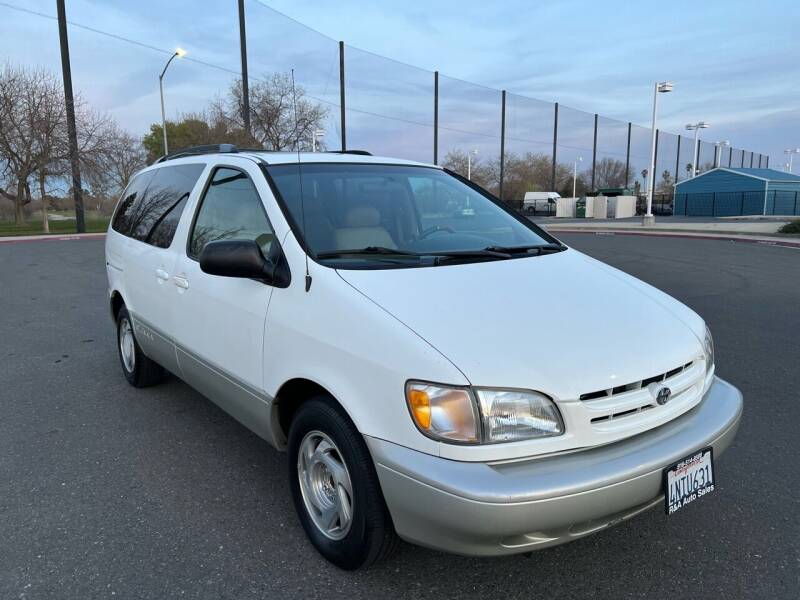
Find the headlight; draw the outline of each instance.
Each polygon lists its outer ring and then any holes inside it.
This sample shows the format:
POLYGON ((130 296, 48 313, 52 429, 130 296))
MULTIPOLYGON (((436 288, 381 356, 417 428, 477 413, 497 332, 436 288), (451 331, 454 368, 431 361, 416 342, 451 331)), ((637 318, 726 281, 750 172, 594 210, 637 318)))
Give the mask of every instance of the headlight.
POLYGON ((714 345, 713 338, 707 326, 706 331, 704 345, 704 352, 706 364, 706 369, 708 373, 714 365, 715 357, 714 345))
POLYGON ((484 441, 488 443, 513 441, 561 435, 565 430, 558 410, 552 400, 539 393, 521 390, 476 389, 476 393, 483 418, 484 434, 484 441))
POLYGON ((423 382, 409 382, 406 387, 407 402, 414 422, 424 434, 434 439, 470 443, 476 443, 480 440, 479 429, 479 419, 475 403, 469 390, 464 388, 440 386, 423 382))
POLYGON ((411 381, 406 385, 406 398, 411 415, 418 428, 427 436, 437 440, 467 443, 493 443, 515 441, 560 435, 564 433, 564 425, 558 410, 552 400, 541 394, 532 391, 495 389, 475 389, 437 385, 432 383, 411 381))

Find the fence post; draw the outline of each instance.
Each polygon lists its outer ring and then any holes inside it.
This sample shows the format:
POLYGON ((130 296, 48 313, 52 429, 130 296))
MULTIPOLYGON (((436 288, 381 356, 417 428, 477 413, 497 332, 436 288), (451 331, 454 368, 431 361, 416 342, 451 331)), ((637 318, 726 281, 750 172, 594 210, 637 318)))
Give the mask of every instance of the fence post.
POLYGON ((78 233, 85 233, 85 222, 82 189, 74 108, 74 102, 68 41, 67 22, 66 18, 64 0, 57 0, 57 9, 59 32, 63 82, 64 86, 65 104, 68 135, 68 144, 71 168, 72 182, 76 221, 76 229, 78 233))
POLYGON ((677 183, 679 179, 680 167, 680 152, 681 140, 681 136, 679 133, 677 143, 676 163, 675 172, 676 170, 675 177, 675 182, 677 183))
POLYGON ((438 131, 439 109, 439 73, 438 70, 434 72, 434 120, 433 143, 433 163, 438 165, 438 131))
POLYGON ((740 192, 741 196, 741 203, 740 212, 740 216, 743 216, 744 214, 744 191, 740 192))
POLYGON ((558 117, 559 104, 556 101, 554 104, 554 115, 553 138, 553 146, 552 157, 551 172, 550 191, 554 191, 555 189, 557 150, 558 117))
POLYGON ((595 189, 596 158, 597 143, 598 125, 598 114, 595 112, 594 119, 593 146, 592 155, 592 166, 591 183, 592 193, 595 189))
POLYGON ((501 126, 500 149, 500 170, 499 193, 500 200, 504 200, 503 194, 504 176, 505 148, 505 133, 506 111, 506 90, 501 90, 501 126))
POLYGON ((344 42, 339 40, 339 52, 340 98, 340 116, 341 138, 341 149, 343 152, 347 150, 346 139, 346 118, 345 83, 345 70, 344 47, 344 42))
POLYGON ((240 42, 242 89, 242 116, 245 130, 249 137, 251 132, 250 121, 249 88, 246 40, 245 9, 244 4, 244 0, 238 0, 238 10, 239 22, 240 42))
POLYGON ((798 191, 796 191, 795 194, 794 204, 793 215, 795 215, 797 214, 798 196, 798 191))
POLYGON ((716 196, 716 192, 712 192, 712 204, 711 209, 712 215, 710 216, 715 216, 715 206, 716 196))
POLYGON ((632 124, 630 121, 628 124, 627 139, 626 157, 625 176, 625 187, 627 188, 629 184, 630 157, 631 137, 632 128, 632 124))

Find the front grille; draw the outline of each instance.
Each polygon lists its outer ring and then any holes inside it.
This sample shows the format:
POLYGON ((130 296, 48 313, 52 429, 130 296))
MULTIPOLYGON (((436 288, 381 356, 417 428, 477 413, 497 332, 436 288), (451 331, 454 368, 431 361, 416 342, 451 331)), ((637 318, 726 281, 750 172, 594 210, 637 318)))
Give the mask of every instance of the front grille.
MULTIPOLYGON (((587 393, 580 395, 580 401, 588 401, 609 398, 619 394, 637 390, 644 388, 653 383, 663 382, 687 370, 693 365, 693 361, 690 362, 658 375, 624 385, 597 391, 587 393)), ((625 415, 619 414, 610 416, 616 417, 625 415)))

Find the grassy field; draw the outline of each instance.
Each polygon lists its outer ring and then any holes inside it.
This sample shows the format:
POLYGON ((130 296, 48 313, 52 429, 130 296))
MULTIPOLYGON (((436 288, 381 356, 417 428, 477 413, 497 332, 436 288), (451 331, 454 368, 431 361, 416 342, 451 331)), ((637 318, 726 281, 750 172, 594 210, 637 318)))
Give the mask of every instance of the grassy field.
MULTIPOLYGON (((32 235, 42 234, 42 224, 40 215, 35 215, 28 218, 24 224, 20 226, 16 226, 13 220, 0 220, 0 237, 9 236, 32 235)), ((110 217, 87 213, 86 220, 86 232, 104 232, 107 230, 110 217)), ((76 232, 76 224, 74 219, 67 219, 63 220, 50 220, 49 223, 50 234, 59 235, 76 232)))

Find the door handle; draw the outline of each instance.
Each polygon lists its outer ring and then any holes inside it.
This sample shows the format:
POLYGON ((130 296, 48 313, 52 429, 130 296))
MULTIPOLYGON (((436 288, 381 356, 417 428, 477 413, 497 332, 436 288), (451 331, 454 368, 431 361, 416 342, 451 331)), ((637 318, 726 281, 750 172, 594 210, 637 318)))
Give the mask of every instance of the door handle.
POLYGON ((174 278, 174 282, 177 287, 185 290, 189 288, 189 281, 185 277, 175 276, 174 278))
POLYGON ((164 270, 165 269, 159 268, 155 270, 156 276, 159 280, 166 281, 169 279, 169 274, 164 270))

